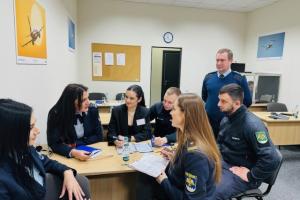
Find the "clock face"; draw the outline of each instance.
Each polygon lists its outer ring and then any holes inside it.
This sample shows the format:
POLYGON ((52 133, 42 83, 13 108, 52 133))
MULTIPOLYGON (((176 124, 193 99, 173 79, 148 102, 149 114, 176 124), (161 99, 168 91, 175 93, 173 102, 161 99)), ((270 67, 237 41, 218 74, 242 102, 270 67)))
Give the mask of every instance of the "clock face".
POLYGON ((163 38, 166 43, 171 43, 173 40, 173 34, 170 32, 166 32, 165 34, 164 32, 163 38))

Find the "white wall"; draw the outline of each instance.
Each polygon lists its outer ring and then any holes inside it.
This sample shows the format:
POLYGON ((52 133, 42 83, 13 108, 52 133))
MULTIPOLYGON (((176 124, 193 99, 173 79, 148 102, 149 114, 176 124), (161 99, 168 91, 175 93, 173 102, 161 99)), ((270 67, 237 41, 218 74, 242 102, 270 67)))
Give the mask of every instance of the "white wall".
POLYGON ((240 61, 244 61, 244 51, 246 14, 238 13, 207 10, 177 7, 170 7, 159 5, 154 5, 106 0, 78 0, 78 16, 79 50, 78 54, 80 73, 79 77, 80 82, 89 86, 90 91, 109 92, 109 97, 112 98, 119 92, 123 91, 133 82, 124 82, 92 81, 91 52, 91 42, 118 44, 122 44, 141 45, 141 80, 139 84, 143 87, 146 97, 146 103, 149 104, 150 94, 151 52, 151 46, 161 46, 182 47, 181 86, 182 91, 201 93, 202 81, 206 73, 215 69, 215 54, 218 49, 223 47, 227 47, 232 49, 235 55, 235 60, 240 61), (165 31, 171 31, 174 35, 174 40, 171 44, 167 45, 163 42, 162 36, 165 31))
POLYGON ((299 71, 300 33, 300 14, 299 10, 300 6, 300 1, 296 0, 284 0, 264 8, 256 10, 256 11, 249 13, 247 21, 247 31, 245 51, 247 67, 246 65, 247 71, 261 72, 278 73, 282 74, 281 79, 281 84, 279 97, 279 101, 287 104, 289 109, 293 109, 296 104, 300 105, 299 78, 299 71), (258 37, 261 35, 276 33, 285 32, 285 38, 283 54, 283 58, 280 60, 268 60, 260 61, 256 59, 257 48, 258 44, 258 37))
POLYGON ((46 129, 47 115, 49 110, 58 99, 63 89, 68 82, 77 82, 77 53, 72 53, 68 51, 68 27, 67 20, 70 16, 76 24, 77 6, 76 1, 70 0, 41 0, 39 1, 44 7, 46 11, 46 23, 48 65, 16 65, 15 37, 14 20, 14 5, 13 0, 0 1, 0 45, 1 53, 0 76, 1 93, 0 98, 11 98, 28 104, 33 107, 36 116, 38 120, 37 124, 42 131, 37 143, 46 143, 46 129))

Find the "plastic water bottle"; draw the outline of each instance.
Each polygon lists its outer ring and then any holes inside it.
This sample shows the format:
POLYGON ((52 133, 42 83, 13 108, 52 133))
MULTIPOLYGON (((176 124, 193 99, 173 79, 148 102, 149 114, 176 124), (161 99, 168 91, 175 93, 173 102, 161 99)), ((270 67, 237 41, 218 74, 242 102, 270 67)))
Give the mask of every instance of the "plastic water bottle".
POLYGON ((299 111, 299 107, 300 106, 296 105, 293 111, 293 116, 296 118, 298 118, 299 111))
POLYGON ((124 93, 122 93, 121 98, 121 103, 124 103, 125 101, 125 97, 124 93))
POLYGON ((151 142, 151 146, 154 147, 155 147, 155 137, 156 136, 152 135, 151 142))
POLYGON ((122 158, 124 162, 124 165, 128 165, 129 157, 130 150, 129 148, 129 144, 128 137, 124 137, 124 144, 122 154, 122 158))

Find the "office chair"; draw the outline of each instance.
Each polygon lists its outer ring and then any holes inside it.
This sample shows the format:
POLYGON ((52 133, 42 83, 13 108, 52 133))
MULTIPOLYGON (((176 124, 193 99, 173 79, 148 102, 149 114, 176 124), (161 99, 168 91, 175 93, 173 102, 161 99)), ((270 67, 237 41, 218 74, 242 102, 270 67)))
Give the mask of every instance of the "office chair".
POLYGON ((244 192, 234 196, 235 197, 231 197, 231 200, 236 199, 236 200, 240 200, 244 198, 251 197, 253 197, 258 200, 263 200, 263 196, 264 197, 270 193, 271 189, 275 182, 280 169, 282 164, 283 160, 282 156, 279 150, 277 148, 276 151, 279 157, 280 157, 280 161, 278 166, 277 167, 277 168, 272 175, 267 179, 263 181, 264 183, 268 184, 268 185, 267 189, 263 192, 259 189, 260 188, 248 190, 244 192))
POLYGON ((267 111, 270 112, 286 112, 288 111, 287 106, 283 103, 279 103, 271 102, 273 103, 268 103, 267 106, 267 111))
POLYGON ((265 95, 261 95, 259 101, 259 103, 268 103, 272 101, 272 97, 274 96, 267 94, 263 94, 265 95))
MULTIPOLYGON (((122 97, 126 98, 125 97, 125 93, 118 93, 115 98, 115 100, 122 100, 122 97)), ((124 99, 123 98, 123 100, 124 100, 124 99)))
POLYGON ((106 95, 103 93, 89 93, 89 99, 92 100, 102 100, 104 96, 106 99, 106 95))

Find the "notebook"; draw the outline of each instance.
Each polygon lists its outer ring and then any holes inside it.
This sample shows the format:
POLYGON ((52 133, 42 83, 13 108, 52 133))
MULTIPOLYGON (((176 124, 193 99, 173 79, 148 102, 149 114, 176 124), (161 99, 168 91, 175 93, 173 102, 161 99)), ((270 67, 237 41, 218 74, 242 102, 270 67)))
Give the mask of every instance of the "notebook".
POLYGON ((155 178, 159 176, 161 172, 165 170, 166 166, 167 166, 169 161, 165 159, 162 157, 152 154, 144 154, 142 158, 140 160, 136 161, 131 164, 128 166, 136 170, 151 176, 155 178))
POLYGON ((102 152, 102 150, 98 148, 90 147, 91 146, 80 145, 82 146, 77 146, 76 149, 79 150, 83 150, 89 152, 90 152, 90 157, 93 158, 99 156, 102 152))

